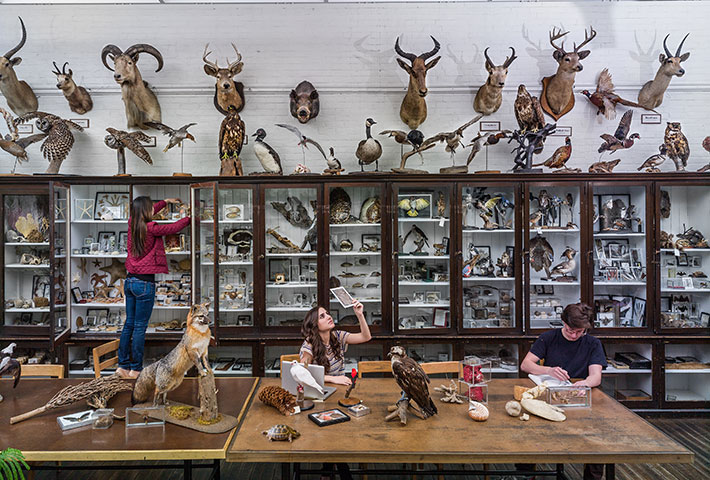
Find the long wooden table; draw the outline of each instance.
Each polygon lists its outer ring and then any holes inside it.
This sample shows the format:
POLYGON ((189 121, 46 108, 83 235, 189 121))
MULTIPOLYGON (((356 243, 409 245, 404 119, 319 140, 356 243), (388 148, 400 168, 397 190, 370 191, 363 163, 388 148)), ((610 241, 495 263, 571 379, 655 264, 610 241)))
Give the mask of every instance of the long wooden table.
MULTIPOLYGON (((88 409, 84 401, 52 410, 14 425, 9 424, 10 417, 26 412, 43 405, 65 386, 81 383, 87 379, 38 379, 22 378, 16 389, 12 389, 12 379, 0 379, 0 393, 6 398, 0 404, 0 449, 11 447, 21 450, 28 461, 36 462, 57 461, 107 462, 114 461, 175 460, 183 461, 186 478, 191 474, 193 460, 212 460, 211 468, 216 467, 219 476, 219 461, 225 459, 227 449, 237 428, 222 434, 206 434, 168 423, 163 427, 137 427, 126 429, 123 422, 115 421, 113 426, 105 430, 93 430, 90 426, 62 432, 55 418, 59 416, 88 409)), ((234 416, 241 420, 258 383, 258 378, 216 378, 218 404, 221 412, 234 416)), ((177 390, 168 394, 167 399, 199 406, 197 379, 187 378, 177 390)), ((116 414, 123 415, 125 407, 130 406, 130 392, 120 392, 109 403, 109 407, 115 408, 116 414)), ((105 465, 94 465, 86 468, 101 469, 105 465)))
MULTIPOLYGON (((279 462, 286 464, 320 462, 466 464, 539 463, 553 464, 586 463, 607 464, 607 479, 613 478, 615 463, 692 463, 693 453, 654 427, 649 423, 598 389, 593 389, 592 409, 566 409, 567 421, 553 422, 533 416, 527 422, 508 416, 504 409, 505 402, 513 399, 513 385, 534 385, 527 379, 495 379, 489 385, 489 420, 480 423, 472 421, 467 414, 467 405, 441 403, 432 388, 449 380, 433 379, 430 387, 440 414, 425 420, 412 416, 405 427, 398 421, 384 422, 388 407, 398 400, 400 391, 394 380, 386 378, 366 378, 360 380, 352 395, 361 399, 373 411, 369 415, 331 426, 319 427, 307 418, 307 413, 286 417, 254 398, 227 454, 227 462, 279 462), (302 434, 291 443, 269 441, 261 432, 278 423, 288 424, 302 434)), ((338 407, 337 401, 343 397, 344 387, 339 387, 338 391, 323 403, 316 403, 315 412, 338 407)), ((280 384, 280 379, 263 379, 260 386, 280 384)))

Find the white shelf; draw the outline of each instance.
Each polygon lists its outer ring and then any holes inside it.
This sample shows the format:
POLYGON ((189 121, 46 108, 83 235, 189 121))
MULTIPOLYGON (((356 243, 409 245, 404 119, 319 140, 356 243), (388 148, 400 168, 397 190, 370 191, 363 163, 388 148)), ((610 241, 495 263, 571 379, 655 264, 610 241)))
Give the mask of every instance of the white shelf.
POLYGON ((295 282, 297 283, 286 283, 282 284, 268 283, 266 285, 267 288, 314 288, 319 285, 316 283, 301 283, 295 282))
POLYGON ((51 265, 47 264, 32 265, 22 264, 18 264, 20 263, 16 264, 9 264, 5 265, 5 268, 12 269, 49 269, 51 265))
MULTIPOLYGON (((222 262, 218 263, 218 266, 238 266, 236 265, 252 266, 254 262, 248 261, 241 261, 243 262, 235 261, 232 261, 228 262, 222 262)), ((213 262, 202 262, 201 265, 206 266, 213 266, 213 262)))
MULTIPOLYGON (((218 220, 219 225, 220 224, 252 224, 254 220, 218 220)), ((212 224, 215 222, 212 220, 201 220, 200 223, 203 224, 212 224)))
POLYGON ((451 220, 448 218, 422 218, 416 217, 406 218, 400 217, 397 218, 398 222, 403 223, 413 223, 417 222, 424 223, 439 223, 443 220, 444 222, 448 222, 451 220))
MULTIPOLYGON (((362 304, 369 303, 379 303, 382 301, 379 299, 359 299, 360 303, 364 303, 362 304)), ((339 301, 336 299, 331 299, 330 302, 332 303, 336 303, 339 305, 340 305, 339 301)))
POLYGON ((383 253, 381 251, 375 252, 360 252, 356 251, 344 252, 336 251, 338 252, 330 252, 331 257, 332 256, 379 256, 383 253))
POLYGON ((284 257, 317 257, 317 253, 315 252, 312 253, 310 252, 306 253, 266 253, 265 257, 269 258, 284 257))
MULTIPOLYGON (((710 252, 710 248, 686 248, 682 250, 678 250, 682 253, 695 252, 701 252, 705 253, 710 252)), ((675 249, 661 248, 660 251, 666 253, 671 253, 675 252, 675 249)))
POLYGON ((82 307, 91 308, 110 308, 108 309, 115 308, 113 309, 120 308, 125 308, 125 303, 109 303, 91 302, 89 303, 81 303, 83 304, 72 303, 72 308, 82 307))
POLYGON ((443 255, 439 256, 433 255, 419 255, 403 254, 399 254, 398 257, 400 259, 428 259, 447 260, 449 259, 449 255, 443 255))
POLYGON ((464 229, 463 228, 462 233, 491 233, 489 234, 498 233, 513 233, 516 231, 513 229, 488 229, 490 230, 482 229, 464 229))
POLYGON ((66 223, 66 220, 62 219, 55 219, 54 222, 56 224, 62 224, 66 223))
POLYGON ((548 233, 578 233, 581 231, 577 228, 573 229, 555 228, 548 228, 530 227, 529 231, 531 235, 533 234, 537 235, 539 229, 543 234, 548 233))
POLYGON ((189 310, 191 306, 187 305, 154 305, 153 308, 155 310, 189 310))
POLYGON ((694 392, 687 390, 666 390, 666 399, 670 396, 676 396, 675 400, 666 400, 667 401, 704 401, 708 401, 708 399, 694 392))
POLYGON ((594 238, 603 238, 616 237, 620 238, 635 237, 644 237, 647 235, 644 233, 630 232, 626 233, 614 232, 599 232, 594 234, 594 238))
POLYGON ((690 288, 675 288, 673 289, 661 289, 662 294, 663 293, 685 292, 700 293, 710 293, 710 289, 690 288))
POLYGON ((14 308, 5 308, 5 313, 29 312, 35 313, 42 312, 48 312, 50 311, 49 307, 39 308, 18 308, 12 307, 14 308))
POLYGON ((188 256, 192 253, 189 251, 176 251, 174 252, 166 252, 166 255, 171 256, 169 255, 178 256, 188 256))
POLYGON ((577 282, 566 282, 544 281, 532 281, 529 285, 533 286, 538 285, 542 285, 563 286, 579 286, 581 282, 575 281, 577 282))
POLYGON ((644 286, 647 284, 644 282, 594 282, 595 287, 596 286, 644 286))
POLYGON ((472 276, 470 277, 462 277, 463 281, 476 281, 480 282, 493 281, 513 281, 516 279, 513 277, 490 277, 476 276, 472 276))
POLYGON ((88 254, 72 254, 71 257, 74 258, 127 258, 127 254, 120 254, 116 255, 104 254, 100 255, 88 254))
POLYGON ((154 220, 152 221, 158 224, 169 224, 177 222, 178 221, 182 219, 174 219, 170 220, 154 220))
POLYGON ((283 307, 272 307, 266 308, 267 313, 268 312, 286 312, 303 311, 307 311, 311 310, 312 307, 307 307, 289 306, 285 306, 283 307))
POLYGON ((401 286, 448 286, 451 284, 448 282, 422 282, 410 281, 406 281, 404 282, 399 282, 400 287, 401 286))
MULTIPOLYGON (((252 312, 254 308, 220 308, 220 313, 239 312, 252 312)), ((211 310, 209 311, 213 311, 215 310, 211 310)), ((230 326, 231 325, 226 325, 228 326, 230 326)), ((224 326, 226 326, 225 325, 221 325, 224 326)))
POLYGON ((358 227, 379 227, 382 225, 379 223, 354 223, 350 222, 352 223, 330 224, 329 223, 329 228, 337 228, 358 227))
POLYGON ((673 369, 665 367, 666 374, 710 374, 710 368, 698 369, 673 369))
POLYGON ((8 246, 49 246, 49 243, 47 242, 32 243, 28 242, 7 242, 3 245, 8 246))
POLYGON ((407 304, 398 304, 399 308, 440 308, 438 307, 444 308, 448 308, 450 307, 449 303, 409 303, 407 304))
POLYGON ((113 220, 107 221, 103 220, 83 219, 79 220, 72 220, 71 224, 127 224, 129 220, 113 220))
POLYGON ((653 369, 618 369, 610 366, 603 370, 603 374, 651 374, 653 369))

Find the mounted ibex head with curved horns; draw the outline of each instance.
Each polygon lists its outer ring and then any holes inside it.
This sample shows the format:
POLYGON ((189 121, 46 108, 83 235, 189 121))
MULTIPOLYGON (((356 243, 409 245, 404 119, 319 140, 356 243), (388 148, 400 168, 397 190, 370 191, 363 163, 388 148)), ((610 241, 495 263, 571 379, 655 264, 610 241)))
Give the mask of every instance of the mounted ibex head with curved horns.
POLYGON ((484 55, 486 60, 485 67, 489 75, 485 84, 479 88, 474 101, 474 110, 485 115, 490 115, 498 110, 502 103, 502 92, 508 72, 508 68, 516 58, 514 47, 509 47, 512 52, 511 56, 506 58, 505 62, 502 65, 496 66, 489 57, 487 53, 488 47, 484 50, 484 55))
POLYGON ((125 106, 128 128, 136 127, 146 129, 144 122, 161 122, 161 110, 156 96, 148 87, 147 83, 143 81, 141 74, 136 64, 140 53, 146 53, 155 57, 158 63, 157 73, 163 66, 163 58, 159 51, 154 47, 148 44, 137 44, 130 47, 124 52, 115 45, 109 44, 104 47, 101 54, 101 58, 105 67, 114 72, 114 80, 121 85, 122 96, 125 106), (110 67, 105 59, 108 55, 114 63, 114 68, 110 67))
POLYGON ((73 79, 73 73, 71 69, 65 70, 69 62, 65 62, 61 70, 61 72, 55 61, 53 62, 54 68, 53 72, 57 77, 57 88, 61 90, 67 100, 72 111, 79 114, 84 114, 92 109, 93 103, 89 93, 84 87, 77 86, 73 79))
POLYGON ((244 87, 241 82, 237 82, 232 78, 241 72, 243 67, 242 57, 234 43, 231 44, 237 56, 236 60, 231 62, 227 59, 228 66, 225 68, 220 68, 217 62, 211 62, 207 58, 211 52, 207 50, 210 43, 206 44, 203 56, 204 68, 205 73, 216 78, 214 101, 215 108, 224 115, 228 115, 228 106, 233 105, 238 113, 244 109, 244 87))
POLYGON ((685 41, 689 33, 683 38, 674 55, 671 54, 666 44, 667 39, 670 34, 665 37, 663 43, 665 54, 659 54, 659 61, 661 65, 658 70, 654 79, 645 83, 638 95, 638 103, 648 109, 654 109, 661 105, 665 92, 668 87, 673 76, 681 77, 685 74, 685 70, 679 65, 690 57, 690 51, 681 55, 682 48, 685 41))
POLYGON ((27 36, 25 26, 22 18, 18 17, 20 21, 22 30, 22 38, 19 43, 0 58, 0 91, 6 99, 8 106, 16 115, 20 116, 38 110, 38 100, 31 88, 25 81, 18 80, 15 72, 14 67, 20 64, 22 60, 20 57, 13 57, 25 44, 27 36))
POLYGON ((404 52, 399 45, 399 37, 396 39, 395 48, 396 53, 402 57, 410 61, 412 65, 409 65, 401 59, 397 58, 398 63, 409 75, 408 91, 402 102, 400 110, 400 117, 405 124, 411 129, 416 129, 426 120, 427 114, 427 108, 425 98, 428 92, 426 85, 426 75, 428 70, 432 68, 437 64, 441 57, 439 56, 427 63, 424 62, 437 53, 440 48, 439 42, 431 35, 435 47, 430 51, 422 54, 418 56, 411 53, 404 52))

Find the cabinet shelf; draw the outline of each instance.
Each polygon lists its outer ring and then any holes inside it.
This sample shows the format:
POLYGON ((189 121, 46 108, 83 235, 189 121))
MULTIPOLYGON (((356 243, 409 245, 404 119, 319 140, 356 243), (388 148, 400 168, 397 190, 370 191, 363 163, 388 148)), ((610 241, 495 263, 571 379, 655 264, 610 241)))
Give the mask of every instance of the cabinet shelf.
POLYGON ((396 220, 401 223, 413 223, 417 222, 424 223, 439 223, 443 220, 445 222, 449 222, 450 218, 419 218, 415 217, 413 218, 397 218, 396 220))
POLYGON ((563 286, 579 286, 580 282, 577 281, 573 282, 563 282, 543 281, 532 281, 528 284, 532 286, 541 285, 563 286))
POLYGON ((513 229, 494 229, 490 230, 482 229, 464 228, 463 230, 462 228, 462 233, 467 233, 471 234, 476 233, 484 233, 488 234, 499 233, 513 233, 516 231, 513 229))
MULTIPOLYGON (((248 261, 231 261, 227 262, 222 262, 218 263, 218 266, 240 266, 238 265, 247 266, 252 266, 254 262, 248 261)), ((211 262, 202 262, 201 265, 204 266, 212 266, 215 265, 211 262)))
POLYGON ((43 246, 49 247, 49 243, 47 242, 29 243, 31 242, 7 242, 3 245, 8 246, 30 246, 34 247, 43 246))
POLYGON ((710 289, 690 288, 683 288, 669 289, 665 288, 660 290, 663 293, 686 292, 697 293, 710 293, 710 289))
POLYGON ((153 308, 155 310, 186 310, 190 309, 190 305, 154 305, 153 308))
POLYGON ((443 255, 439 256, 433 255, 417 255, 403 254, 399 254, 398 257, 400 260, 403 259, 425 259, 432 260, 430 259, 441 260, 447 260, 450 258, 449 255, 443 255))
MULTIPOLYGON (((48 312, 50 311, 49 307, 37 308, 18 308, 14 307, 12 308, 7 308, 5 309, 5 313, 10 313, 29 312, 33 313, 44 312, 48 312)), ((57 306, 57 308, 61 308, 64 306, 57 306)))
MULTIPOLYGON (((681 253, 696 252, 706 253, 710 252, 710 248, 687 248, 683 250, 682 249, 681 253)), ((661 248, 660 251, 664 253, 671 253, 675 252, 675 249, 661 248)))
POLYGON ((603 374, 651 374, 653 369, 620 369, 613 367, 608 367, 603 370, 603 374))
POLYGON ((72 308, 77 308, 81 307, 90 308, 103 308, 116 309, 125 308, 125 303, 112 303, 88 302, 86 303, 72 303, 72 308))
POLYGON ((317 257, 317 253, 315 252, 309 252, 305 253, 266 253, 265 257, 269 258, 288 257, 317 257))
POLYGON ((644 282, 594 282, 595 287, 596 286, 644 286, 647 284, 644 282))
POLYGON ((410 281, 406 281, 404 282, 399 282, 400 287, 401 286, 448 286, 451 284, 448 282, 422 282, 410 281))
POLYGON ((16 264, 7 264, 6 263, 5 268, 12 269, 49 269, 51 265, 47 264, 32 265, 22 264, 18 264, 20 263, 16 264))
POLYGON ((672 402, 689 401, 698 401, 703 402, 708 401, 708 399, 692 391, 686 390, 666 390, 666 401, 672 402), (667 399, 672 396, 676 398, 673 400, 669 400, 667 399))
POLYGON ((449 302, 445 303, 414 303, 402 304, 398 304, 399 308, 449 308, 449 302))
POLYGON ((174 252, 166 252, 166 255, 169 256, 188 256, 192 253, 189 251, 176 251, 174 252))
POLYGON ((666 374, 710 374, 710 368, 698 369, 669 369, 668 367, 665 368, 666 374))
POLYGON ((382 252, 359 252, 355 251, 347 252, 342 252, 338 251, 336 252, 330 252, 331 257, 332 256, 380 256, 382 252))
POLYGON ((543 234, 548 233, 579 233, 581 229, 577 228, 572 229, 556 228, 548 228, 530 227, 530 234, 537 234, 540 230, 543 234))
POLYGON ((71 224, 124 224, 128 224, 128 220, 103 220, 83 219, 78 220, 72 220, 71 224))
POLYGON ((316 283, 301 283, 295 282, 297 283, 286 283, 282 284, 268 283, 266 285, 267 288, 314 288, 319 285, 316 283))
MULTIPOLYGON (((252 224, 254 220, 218 220, 219 225, 220 224, 252 224)), ((212 220, 201 220, 200 223, 203 224, 212 224, 215 222, 212 220)))
MULTIPOLYGON (((364 303, 362 304, 369 303, 380 303, 381 301, 381 299, 359 299, 360 303, 364 303)), ((336 299, 331 299, 330 302, 340 304, 338 300, 336 299)))
POLYGON ((292 306, 286 306, 282 307, 267 307, 266 310, 268 312, 288 312, 303 311, 307 311, 311 310, 312 307, 308 306, 306 307, 292 306))
POLYGON ((72 254, 71 257, 74 258, 127 258, 127 254, 120 254, 116 255, 106 254, 97 255, 93 254, 72 254))
MULTIPOLYGON (((252 312, 254 308, 220 308, 220 313, 239 312, 252 312)), ((209 310, 212 311, 214 310, 209 310)), ((221 325, 224 326, 226 325, 221 325)))
POLYGON ((329 223, 329 228, 338 228, 359 227, 379 227, 382 225, 379 223, 354 223, 350 222, 352 223, 330 224, 329 223))
POLYGON ((626 233, 614 232, 599 232, 594 234, 594 238, 618 238, 639 237, 645 237, 647 233, 630 232, 626 233))
POLYGON ((513 281, 516 279, 513 277, 494 277, 474 276, 469 277, 461 277, 464 282, 468 281, 471 282, 476 282, 497 281, 513 281))

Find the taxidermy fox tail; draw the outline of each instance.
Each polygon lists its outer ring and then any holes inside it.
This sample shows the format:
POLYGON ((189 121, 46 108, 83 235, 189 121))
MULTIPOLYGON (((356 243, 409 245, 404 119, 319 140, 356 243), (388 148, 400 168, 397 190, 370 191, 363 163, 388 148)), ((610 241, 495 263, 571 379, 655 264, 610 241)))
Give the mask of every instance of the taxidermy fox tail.
POLYGON ((156 385, 156 373, 158 362, 156 362, 143 369, 140 373, 135 383, 131 399, 132 405, 149 401, 155 393, 156 385))

